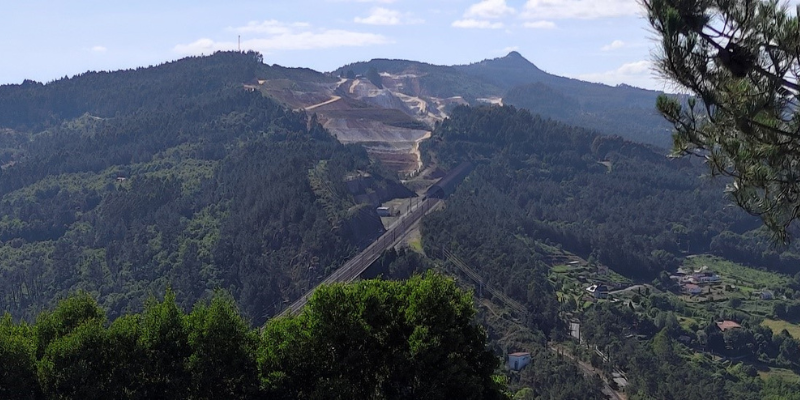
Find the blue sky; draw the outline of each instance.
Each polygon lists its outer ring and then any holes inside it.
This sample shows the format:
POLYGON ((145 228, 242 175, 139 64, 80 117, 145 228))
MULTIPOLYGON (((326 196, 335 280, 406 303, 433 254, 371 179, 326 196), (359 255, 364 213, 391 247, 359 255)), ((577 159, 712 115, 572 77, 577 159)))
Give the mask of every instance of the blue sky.
POLYGON ((235 49, 240 34, 243 48, 262 52, 267 63, 329 71, 347 63, 375 58, 402 58, 441 64, 464 64, 501 56, 514 49, 544 70, 555 74, 611 84, 624 83, 662 90, 666 85, 653 75, 649 65, 650 53, 654 43, 636 0, 270 0, 266 1, 142 0, 134 2, 75 0, 28 0, 4 4, 0 18, 0 54, 0 83, 20 83, 25 77, 45 82, 90 70, 111 70, 158 64, 190 55, 235 49))

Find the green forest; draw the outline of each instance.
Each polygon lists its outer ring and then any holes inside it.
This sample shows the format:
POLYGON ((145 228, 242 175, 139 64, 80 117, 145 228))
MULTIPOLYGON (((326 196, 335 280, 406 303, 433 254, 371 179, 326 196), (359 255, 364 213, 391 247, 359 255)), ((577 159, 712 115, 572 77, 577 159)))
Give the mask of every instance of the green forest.
POLYGON ((3 114, 0 121, 11 130, 1 141, 6 159, 0 178, 0 251, 2 255, 0 307, 16 317, 33 321, 38 313, 79 289, 96 297, 112 319, 141 308, 146 298, 171 287, 184 308, 220 289, 230 292, 249 319, 258 325, 339 265, 383 229, 374 210, 357 205, 345 187, 344 176, 357 170, 381 174, 361 147, 341 145, 306 114, 294 112, 260 94, 243 90, 241 83, 260 77, 305 72, 265 67, 258 54, 220 53, 210 57, 192 58, 147 69, 114 73, 89 73, 43 85, 29 83, 0 89, 3 114))
MULTIPOLYGON (((677 318, 686 307, 662 294, 640 292, 627 304, 597 303, 580 308, 572 301, 556 301, 565 282, 549 277, 549 257, 560 248, 612 266, 623 275, 675 291, 665 271, 674 271, 689 246, 692 252, 716 252, 715 244, 733 235, 760 237, 758 221, 740 210, 727 207, 715 188, 696 178, 702 169, 685 160, 670 160, 642 146, 550 121, 512 107, 459 108, 436 129, 428 145, 429 156, 450 167, 467 157, 480 164, 449 200, 445 209, 423 220, 423 243, 427 254, 448 264, 450 251, 475 265, 483 280, 526 307, 525 323, 540 334, 539 346, 565 332, 564 315, 580 320, 585 340, 613 355, 614 361, 603 362, 588 348, 573 347, 573 354, 582 354, 598 368, 617 368, 628 373, 625 391, 632 399, 737 399, 796 398, 800 385, 776 378, 762 380, 751 363, 729 367, 702 356, 702 352, 796 369, 800 340, 759 325, 762 319, 740 311, 695 314, 700 321, 692 326, 681 326, 677 318), (745 326, 740 330, 720 332, 714 321, 733 318, 745 326), (677 339, 696 333, 704 340, 688 348, 677 339)), ((776 301, 774 314, 784 317, 795 308, 776 301)), ((760 254, 741 248, 739 257, 759 262, 760 254)), ((778 257, 794 257, 787 250, 778 257)))
POLYGON ((471 296, 457 288, 452 280, 431 273, 402 282, 375 280, 348 286, 330 286, 317 291, 300 316, 274 319, 260 332, 252 328, 230 297, 218 292, 211 300, 196 304, 190 313, 184 313, 176 302, 175 294, 168 290, 162 302, 150 297, 141 313, 129 313, 108 323, 106 314, 88 293, 79 293, 60 302, 55 309, 41 313, 34 324, 15 324, 7 314, 0 322, 0 397, 11 399, 255 399, 437 399, 455 395, 464 399, 507 399, 502 378, 493 375, 499 360, 485 348, 486 334, 475 322, 471 296))
MULTIPOLYGON (((759 219, 735 207, 722 195, 726 179, 709 179, 706 167, 691 159, 670 159, 651 146, 552 120, 513 106, 454 107, 420 146, 423 161, 441 174, 468 160, 475 167, 438 209, 423 218, 418 237, 406 248, 386 251, 369 272, 373 279, 319 288, 301 315, 273 318, 386 231, 374 204, 361 204, 355 196, 389 199, 415 195, 361 146, 340 144, 322 125, 316 115, 294 110, 256 89, 255 81, 272 79, 299 85, 337 80, 310 70, 265 65, 260 53, 220 52, 135 70, 86 73, 50 82, 0 86, 0 310, 0 398, 62 399, 119 398, 437 399, 447 397, 483 399, 604 399, 615 389, 634 399, 790 399, 800 393, 800 338, 791 334, 800 314, 799 244, 777 247, 759 219), (715 297, 702 301, 683 295, 672 275, 696 256, 732 270, 759 268, 754 282, 728 276, 715 297), (606 279, 635 288, 607 300, 587 299, 584 284, 601 265, 614 272, 606 279), (531 365, 518 372, 504 366, 507 353, 531 352, 531 365), (776 292, 772 303, 756 300, 757 290, 776 292), (580 321, 582 339, 569 340, 572 322, 580 321), (735 321, 740 330, 719 331, 721 320, 735 321), (625 389, 609 378, 615 373, 627 377, 625 389)), ((497 63, 454 68, 423 65, 436 89, 503 90, 520 78, 492 76, 507 67, 497 63), (483 81, 460 79, 479 75, 483 81)), ((519 102, 557 99, 572 117, 594 104, 563 97, 540 83, 518 89, 519 102)), ((393 59, 348 65, 341 70, 365 68, 373 80, 396 63, 393 59)), ((601 130, 608 133, 620 117, 607 114, 601 130)), ((571 80, 548 82, 572 86, 571 80)))

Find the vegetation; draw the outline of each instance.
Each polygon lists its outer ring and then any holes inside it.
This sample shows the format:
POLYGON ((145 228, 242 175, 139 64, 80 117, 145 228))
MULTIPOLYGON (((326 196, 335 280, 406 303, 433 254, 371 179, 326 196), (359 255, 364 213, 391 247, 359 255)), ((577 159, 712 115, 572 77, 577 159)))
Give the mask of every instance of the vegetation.
MULTIPOLYGON (((469 262, 488 285, 493 285, 530 311, 522 317, 529 327, 555 339, 565 331, 561 321, 565 314, 580 320, 587 347, 597 345, 607 358, 576 348, 575 353, 610 374, 615 368, 627 374, 629 398, 762 398, 787 396, 797 390, 796 384, 783 382, 781 376, 761 380, 755 368, 776 370, 798 368, 794 354, 800 347, 797 337, 761 326, 764 315, 788 319, 800 309, 793 300, 747 300, 738 290, 774 289, 776 297, 794 293, 794 278, 770 272, 754 270, 709 256, 687 258, 684 265, 715 267, 731 289, 721 301, 689 302, 674 293, 645 286, 616 295, 624 301, 614 303, 596 300, 585 294, 586 275, 601 279, 594 264, 601 263, 626 276, 644 278, 667 290, 676 290, 667 274, 681 264, 687 247, 695 251, 726 240, 726 231, 744 229, 742 236, 758 229, 758 222, 741 212, 723 213, 723 203, 697 178, 699 168, 689 163, 652 157, 649 149, 547 121, 510 107, 457 108, 450 119, 437 126, 429 146, 430 156, 451 167, 466 158, 479 161, 479 166, 448 200, 447 207, 423 221, 423 243, 426 253, 450 261, 447 251, 469 262), (590 259, 588 265, 567 265, 561 247, 590 259), (743 328, 722 332, 715 323, 724 319, 738 321, 743 328), (746 364, 731 366, 713 361, 712 355, 742 359, 746 364), (707 201, 716 204, 701 212, 695 208, 707 201), (611 171, 596 162, 600 159, 613 163, 611 171), (671 212, 684 209, 687 220, 671 212), (558 297, 562 303, 553 305, 548 298, 558 297), (649 204, 650 195, 659 199, 649 204)), ((625 280, 610 273, 601 278, 611 284, 625 280)))
MULTIPOLYGON (((800 258, 798 244, 774 249, 757 218, 724 206, 718 186, 697 179, 705 169, 689 160, 669 160, 650 147, 566 125, 511 107, 456 107, 422 146, 422 154, 446 170, 468 160, 477 166, 439 210, 426 217, 412 251, 387 251, 367 273, 408 281, 370 281, 321 288, 298 317, 271 319, 260 333, 253 330, 352 256, 384 229, 373 207, 358 202, 405 191, 358 147, 340 145, 312 116, 290 111, 245 84, 262 78, 336 82, 313 71, 264 66, 256 53, 219 53, 135 71, 91 73, 42 85, 34 82, 0 87, 0 160, 0 306, 9 312, 0 322, 0 398, 444 398, 521 398, 598 400, 615 371, 627 377, 629 399, 790 398, 800 390, 796 381, 781 379, 800 369, 800 344, 795 323, 800 317, 800 274, 787 274, 800 258), (711 296, 682 296, 669 276, 680 266, 709 266, 723 277, 711 296), (499 354, 529 350, 534 357, 528 368, 498 376, 499 354), (614 288, 639 283, 606 301, 587 294, 585 285, 602 282, 614 288), (573 345, 563 343, 569 320, 580 320, 585 342, 573 345), (586 378, 574 356, 603 374, 586 378), (457 282, 435 274, 414 275, 429 269, 449 272, 457 282), (722 331, 716 323, 734 320, 742 327, 722 331), (775 292, 773 301, 754 297, 763 288, 775 292), (478 304, 458 286, 474 289, 478 304), (171 288, 161 303, 151 296, 171 288), (731 261, 762 267, 756 271, 731 261)), ((445 88, 449 79, 485 76, 463 84, 501 88, 528 75, 489 77, 521 59, 513 58, 481 66, 441 67, 418 65, 445 88)), ((384 71, 380 61, 349 66, 356 73, 384 71)), ((522 90, 523 97, 546 87, 522 90)))
MULTIPOLYGON (((450 119, 438 125, 431 140, 421 146, 444 165, 454 166, 465 160, 476 160, 480 164, 462 191, 468 208, 448 214, 448 224, 459 226, 456 221, 471 218, 478 213, 506 213, 515 216, 516 221, 509 231, 524 234, 534 239, 560 244, 563 248, 586 258, 592 255, 600 262, 627 277, 650 280, 663 277, 662 272, 675 270, 679 264, 678 258, 687 253, 707 252, 716 248, 724 249, 730 233, 754 241, 760 238, 758 221, 737 209, 725 208, 715 188, 697 178, 703 170, 686 160, 669 160, 644 146, 553 122, 512 107, 455 108, 450 119), (610 170, 597 161, 607 161, 614 167, 610 170)), ((741 248, 739 260, 757 265, 763 254, 757 246, 741 248)), ((474 238, 478 235, 467 225, 458 242, 478 246, 474 238)), ((788 268, 796 250, 792 248, 774 255, 786 258, 788 268)), ((774 269, 780 265, 760 264, 774 269)), ((452 203, 463 201, 456 195, 452 203)), ((488 220, 485 226, 497 224, 488 220)))
POLYGON ((484 330, 473 322, 472 297, 456 288, 452 281, 433 273, 404 282, 366 281, 350 286, 328 286, 316 292, 302 315, 270 321, 261 335, 251 328, 230 297, 218 292, 211 301, 198 303, 188 315, 181 310, 170 290, 161 303, 151 298, 142 313, 128 314, 108 324, 104 311, 86 292, 63 300, 53 311, 40 314, 35 324, 14 323, 7 313, 0 323, 0 394, 3 398, 26 399, 218 399, 222 398, 333 399, 372 398, 377 399, 442 398, 455 393, 466 399, 506 399, 502 382, 493 376, 498 360, 487 350, 484 330))
POLYGON ((209 296, 219 287, 229 291, 249 318, 259 324, 278 311, 285 300, 293 299, 347 259, 383 229, 374 210, 357 206, 343 179, 355 171, 368 171, 380 177, 363 148, 341 145, 311 118, 288 110, 256 92, 244 91, 241 83, 258 77, 289 74, 286 70, 264 66, 256 54, 219 53, 209 57, 191 58, 147 69, 109 73, 91 73, 42 85, 29 84, 2 86, 0 98, 10 106, 1 112, 0 125, 14 129, 14 134, 0 138, 4 145, 16 150, 0 175, 0 253, 5 261, 0 268, 0 308, 31 322, 43 310, 79 289, 95 294, 113 320, 129 311, 140 310, 146 298, 171 286, 184 307, 209 296))
POLYGON ((796 166, 800 153, 796 150, 800 131, 797 104, 800 88, 798 81, 800 26, 797 13, 789 10, 786 3, 769 0, 750 1, 702 0, 644 0, 644 4, 651 24, 661 40, 657 62, 658 69, 664 76, 698 96, 683 104, 675 99, 660 97, 658 103, 659 111, 675 126, 674 151, 679 154, 695 154, 705 157, 713 174, 731 176, 734 180, 727 190, 738 205, 762 218, 767 227, 783 239, 787 238, 790 223, 800 215, 800 191, 796 166))

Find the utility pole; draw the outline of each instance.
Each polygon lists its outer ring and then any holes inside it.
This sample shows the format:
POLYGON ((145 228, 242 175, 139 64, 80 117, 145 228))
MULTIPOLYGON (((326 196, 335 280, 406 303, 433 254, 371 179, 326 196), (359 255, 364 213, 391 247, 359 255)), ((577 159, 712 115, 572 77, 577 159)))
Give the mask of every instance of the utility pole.
POLYGON ((241 52, 241 35, 238 35, 238 51, 241 52))

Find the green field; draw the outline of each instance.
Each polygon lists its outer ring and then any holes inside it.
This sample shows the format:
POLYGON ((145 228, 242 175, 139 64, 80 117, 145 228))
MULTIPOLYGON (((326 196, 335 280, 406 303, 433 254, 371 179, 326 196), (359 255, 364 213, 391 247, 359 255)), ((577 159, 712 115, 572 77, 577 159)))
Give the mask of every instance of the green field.
POLYGON ((423 249, 422 244, 420 239, 414 239, 409 241, 409 247, 414 251, 418 253, 423 254, 423 249))
POLYGON ((766 371, 759 371, 758 374, 762 379, 766 380, 770 378, 778 378, 790 382, 800 382, 800 375, 791 370, 779 368, 771 368, 766 371))
POLYGON ((800 328, 797 324, 793 324, 789 322, 781 320, 765 319, 761 324, 768 327, 776 334, 780 333, 785 328, 793 338, 800 338, 800 328))

